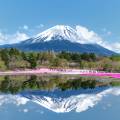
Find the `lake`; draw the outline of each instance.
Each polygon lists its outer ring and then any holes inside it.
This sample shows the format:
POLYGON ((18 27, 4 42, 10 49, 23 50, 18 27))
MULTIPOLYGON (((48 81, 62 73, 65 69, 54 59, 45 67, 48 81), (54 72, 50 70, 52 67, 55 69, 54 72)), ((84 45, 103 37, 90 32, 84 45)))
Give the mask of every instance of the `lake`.
POLYGON ((111 78, 107 77, 92 77, 88 76, 70 75, 44 75, 34 76, 36 75, 31 76, 23 75, 25 76, 20 75, 22 76, 0 76, 0 119, 3 120, 65 120, 63 119, 70 120, 99 120, 103 119, 110 120, 119 120, 120 118, 120 113, 119 115, 120 107, 120 79, 111 78))

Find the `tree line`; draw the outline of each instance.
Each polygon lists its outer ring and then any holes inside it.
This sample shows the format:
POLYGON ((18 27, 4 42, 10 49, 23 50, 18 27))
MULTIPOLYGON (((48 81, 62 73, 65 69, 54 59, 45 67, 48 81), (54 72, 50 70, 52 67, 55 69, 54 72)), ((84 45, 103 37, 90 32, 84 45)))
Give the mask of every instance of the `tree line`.
POLYGON ((88 88, 92 89, 96 87, 97 86, 99 86, 99 82, 97 82, 95 78, 78 77, 73 77, 71 80, 70 77, 66 76, 43 76, 45 77, 41 76, 5 76, 2 78, 0 78, 1 79, 0 82, 0 92, 6 93, 10 93, 15 94, 25 90, 52 90, 57 88, 58 89, 63 90, 61 91, 69 90, 73 90, 82 88, 84 89, 88 89, 88 88))
POLYGON ((106 56, 102 56, 96 55, 93 53, 78 53, 62 51, 60 52, 49 51, 33 52, 31 51, 27 52, 21 51, 15 48, 12 48, 8 49, 1 49, 0 52, 0 70, 2 71, 6 70, 25 69, 33 69, 42 67, 59 68, 69 68, 88 69, 105 71, 119 72, 120 70, 120 55, 106 56))

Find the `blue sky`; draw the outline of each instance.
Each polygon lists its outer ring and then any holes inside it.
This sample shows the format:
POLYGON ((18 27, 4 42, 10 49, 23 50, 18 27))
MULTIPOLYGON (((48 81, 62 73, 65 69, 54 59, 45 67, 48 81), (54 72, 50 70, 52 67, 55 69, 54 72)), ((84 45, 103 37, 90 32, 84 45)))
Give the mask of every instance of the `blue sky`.
POLYGON ((120 10, 120 0, 0 0, 0 33, 2 37, 0 37, 1 41, 1 43, 5 43, 10 41, 3 39, 5 37, 11 38, 14 36, 15 39, 16 35, 20 36, 22 32, 23 38, 34 35, 48 28, 58 24, 62 24, 69 25, 73 27, 77 26, 75 25, 80 25, 85 27, 89 30, 91 30, 98 34, 98 35, 102 37, 102 39, 109 42, 110 43, 115 41, 117 45, 120 40, 120 10))

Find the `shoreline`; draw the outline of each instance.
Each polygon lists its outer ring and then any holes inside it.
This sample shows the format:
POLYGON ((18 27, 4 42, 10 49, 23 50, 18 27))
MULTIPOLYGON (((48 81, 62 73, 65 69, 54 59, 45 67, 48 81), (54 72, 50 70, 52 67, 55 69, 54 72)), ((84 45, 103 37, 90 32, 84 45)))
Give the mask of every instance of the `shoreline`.
POLYGON ((60 69, 54 68, 56 69, 45 68, 41 68, 39 69, 34 69, 20 70, 16 70, 10 71, 0 72, 0 76, 9 75, 34 75, 43 74, 58 75, 74 75, 89 76, 104 76, 108 77, 107 76, 109 77, 116 78, 120 79, 120 73, 111 73, 101 72, 93 70, 89 70, 73 69, 60 69))

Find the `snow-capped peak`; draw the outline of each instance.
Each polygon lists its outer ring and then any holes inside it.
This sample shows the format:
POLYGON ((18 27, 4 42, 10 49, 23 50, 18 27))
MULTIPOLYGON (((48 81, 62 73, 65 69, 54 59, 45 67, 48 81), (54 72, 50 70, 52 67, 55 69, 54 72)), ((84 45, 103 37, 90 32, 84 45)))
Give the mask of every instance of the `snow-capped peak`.
POLYGON ((64 40, 62 39, 66 40, 70 40, 72 42, 77 41, 75 40, 79 39, 79 37, 75 29, 74 29, 69 26, 61 25, 57 25, 49 29, 46 29, 48 30, 41 32, 43 33, 40 33, 34 37, 34 40, 33 38, 32 43, 41 42, 39 41, 43 41, 46 42, 44 41, 57 40, 64 40))
POLYGON ((73 110, 77 112, 82 112, 88 110, 88 109, 93 107, 97 104, 107 95, 111 95, 120 96, 120 88, 116 88, 102 87, 103 88, 98 87, 94 89, 89 89, 83 90, 85 89, 74 90, 70 91, 70 90, 62 92, 62 91, 44 91, 31 91, 33 92, 27 91, 22 93, 23 98, 27 98, 24 100, 28 100, 27 99, 40 105, 54 112, 59 113, 63 113, 73 111, 73 110))
POLYGON ((69 26, 65 25, 57 25, 44 31, 38 34, 32 38, 28 40, 24 41, 24 43, 29 43, 27 44, 31 43, 29 44, 34 43, 45 42, 53 40, 67 40, 71 42, 82 43, 80 44, 96 43, 100 44, 102 41, 102 39, 93 31, 89 31, 86 27, 80 26, 76 26, 76 28, 73 28, 69 26))

